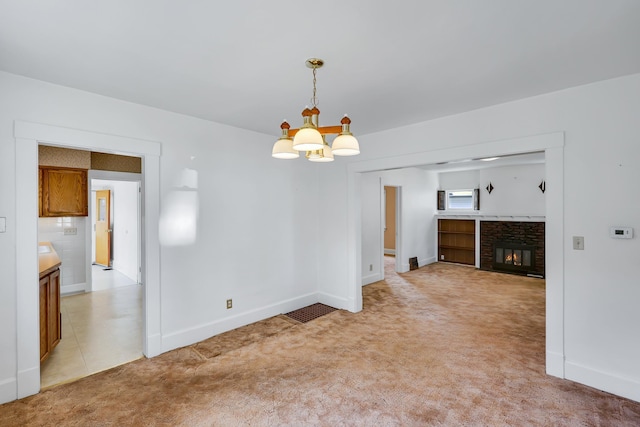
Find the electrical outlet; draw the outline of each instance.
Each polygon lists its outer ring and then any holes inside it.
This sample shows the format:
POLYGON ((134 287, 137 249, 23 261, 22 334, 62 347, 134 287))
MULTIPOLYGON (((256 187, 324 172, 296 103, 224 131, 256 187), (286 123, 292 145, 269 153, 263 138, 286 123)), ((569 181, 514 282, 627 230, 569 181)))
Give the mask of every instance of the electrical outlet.
POLYGON ((64 228, 64 235, 77 235, 77 228, 75 227, 71 227, 67 228, 64 228))
POLYGON ((226 307, 227 309, 231 309, 232 307, 232 299, 228 299, 227 301, 226 299, 226 307))
POLYGON ((584 237, 582 236, 573 236, 573 249, 576 250, 584 250, 584 237))
POLYGON ((372 263, 371 265, 370 263, 369 270, 370 271, 372 271, 373 267, 372 263))
POLYGON ((445 256, 444 258, 444 255, 441 255, 440 258, 442 260, 444 260, 445 256))

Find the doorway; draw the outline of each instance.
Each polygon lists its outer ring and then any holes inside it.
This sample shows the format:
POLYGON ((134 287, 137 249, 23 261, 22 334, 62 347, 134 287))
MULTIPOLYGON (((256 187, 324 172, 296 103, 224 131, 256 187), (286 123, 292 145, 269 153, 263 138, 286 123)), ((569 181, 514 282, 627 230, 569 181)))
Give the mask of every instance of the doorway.
POLYGON ((140 272, 140 207, 141 179, 140 174, 89 170, 89 213, 83 235, 91 236, 85 242, 86 283, 84 292, 62 295, 60 307, 63 337, 48 359, 41 364, 41 384, 43 388, 74 380, 138 359, 142 356, 142 290, 140 272))
MULTIPOLYGON (((562 315, 564 303, 564 288, 563 273, 564 259, 563 244, 564 228, 562 220, 564 211, 563 190, 564 132, 555 132, 496 141, 485 142, 453 148, 415 153, 387 158, 364 161, 350 164, 348 172, 348 228, 350 232, 347 248, 357 261, 362 259, 362 245, 361 184, 366 173, 379 170, 396 169, 473 158, 479 158, 536 152, 545 152, 545 180, 547 184, 545 213, 546 223, 545 229, 546 301, 546 374, 564 378, 565 361, 564 348, 564 324, 562 315)), ((362 272, 355 263, 348 268, 350 311, 359 312, 362 308, 362 272)))
POLYGON ((22 166, 15 171, 16 184, 25 196, 16 198, 16 305, 17 309, 16 328, 16 398, 22 398, 40 392, 40 374, 38 304, 38 288, 31 285, 38 282, 37 256, 38 192, 38 179, 32 172, 38 168, 38 146, 40 142, 63 147, 143 157, 143 174, 142 215, 144 219, 142 231, 142 275, 144 286, 142 290, 143 353, 149 358, 162 353, 160 311, 160 257, 158 231, 160 188, 160 164, 161 144, 157 142, 29 122, 15 121, 14 128, 16 163, 22 166))
POLYGON ((89 283, 87 291, 99 290, 100 286, 96 286, 93 273, 97 271, 113 271, 124 276, 135 283, 141 283, 141 182, 139 174, 101 171, 90 171, 89 176, 90 186, 89 227, 88 233, 91 237, 89 244, 91 250, 87 252, 88 264, 94 266, 88 271, 89 283))
POLYGON ((383 250, 382 257, 382 274, 384 278, 385 270, 384 266, 389 263, 388 258, 393 258, 395 272, 402 272, 401 239, 400 231, 401 227, 401 187, 395 186, 383 185, 383 228, 382 232, 383 238, 383 244, 381 245, 383 250))
POLYGON ((94 189, 95 180, 92 180, 91 187, 91 201, 95 214, 91 216, 92 222, 92 243, 91 247, 93 254, 92 258, 93 260, 92 264, 102 266, 106 268, 111 268, 112 241, 111 234, 113 230, 113 219, 111 197, 112 188, 108 188, 99 190, 94 189))

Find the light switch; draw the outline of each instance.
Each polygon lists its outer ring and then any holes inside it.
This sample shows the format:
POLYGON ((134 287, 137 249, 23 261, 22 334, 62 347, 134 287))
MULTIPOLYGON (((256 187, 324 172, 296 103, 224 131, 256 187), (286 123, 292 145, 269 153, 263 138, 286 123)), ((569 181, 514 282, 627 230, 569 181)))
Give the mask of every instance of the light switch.
POLYGON ((573 249, 576 250, 584 250, 584 237, 582 236, 573 236, 573 249))
POLYGON ((5 233, 6 231, 6 217, 0 217, 0 233, 5 233))

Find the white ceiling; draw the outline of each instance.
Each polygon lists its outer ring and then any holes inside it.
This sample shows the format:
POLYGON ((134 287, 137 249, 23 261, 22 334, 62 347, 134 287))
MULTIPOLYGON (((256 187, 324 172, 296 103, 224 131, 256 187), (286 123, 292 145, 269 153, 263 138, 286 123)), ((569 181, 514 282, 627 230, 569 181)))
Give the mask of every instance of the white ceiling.
POLYGON ((397 0, 393 1, 329 0, 315 2, 242 0, 228 1, 113 0, 105 1, 67 0, 0 0, 0 70, 277 136, 281 120, 286 117, 295 128, 301 124, 300 113, 312 95, 312 73, 304 64, 308 57, 324 58, 326 65, 318 71, 318 94, 322 125, 337 125, 343 113, 350 113, 353 133, 360 135, 614 77, 640 72, 640 0, 397 0))

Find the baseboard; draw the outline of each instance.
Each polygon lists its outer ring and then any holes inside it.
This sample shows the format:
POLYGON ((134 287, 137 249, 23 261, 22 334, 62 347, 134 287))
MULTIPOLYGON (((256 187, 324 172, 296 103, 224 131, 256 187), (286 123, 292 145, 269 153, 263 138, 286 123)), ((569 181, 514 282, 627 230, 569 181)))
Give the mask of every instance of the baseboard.
POLYGON ((62 296, 75 293, 84 292, 85 292, 86 288, 86 283, 76 283, 78 284, 66 285, 62 285, 60 288, 60 293, 62 296))
POLYGON ((13 401, 17 399, 17 384, 15 376, 7 379, 0 381, 0 404, 1 404, 13 401))
POLYGON ((437 260, 436 256, 434 256, 432 257, 427 258, 420 260, 419 261, 419 267, 422 267, 436 262, 437 260))
POLYGON ((566 362, 565 367, 565 378, 600 390, 630 399, 640 403, 640 382, 629 379, 616 376, 610 373, 600 371, 575 363, 566 362))
POLYGON ((376 272, 362 277, 362 286, 364 286, 384 279, 384 277, 382 273, 376 272))
POLYGON ((146 347, 144 350, 144 355, 148 358, 154 357, 162 353, 162 338, 160 334, 153 334, 155 335, 148 336, 146 340, 146 347))
POLYGON ((40 390, 41 379, 40 378, 40 365, 38 362, 38 366, 24 370, 18 371, 17 378, 17 398, 20 399, 32 395, 37 394, 40 390))
POLYGON ((563 354, 554 352, 546 351, 546 374, 560 378, 565 378, 564 373, 564 358, 563 354))
POLYGON ((112 263, 112 269, 125 276, 129 279, 137 283, 138 282, 137 275, 138 274, 134 274, 134 278, 128 274, 122 269, 121 270, 120 262, 117 262, 117 260, 113 260, 112 263))
POLYGON ((348 298, 339 297, 334 295, 323 293, 318 293, 318 302, 329 306, 338 309, 349 310, 350 306, 348 298))
POLYGON ((317 293, 309 294, 250 311, 191 328, 162 335, 161 352, 165 352, 190 345, 227 331, 259 321, 279 314, 286 313, 319 302, 317 293))
POLYGON ((394 255, 395 257, 396 251, 395 249, 386 249, 385 247, 384 252, 384 254, 387 255, 394 255))

